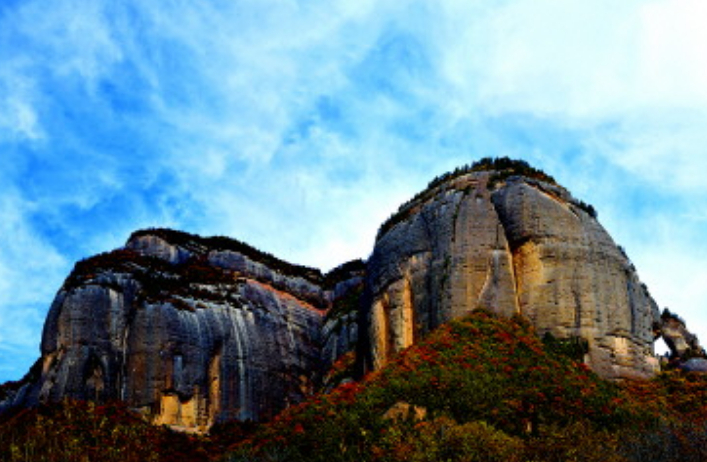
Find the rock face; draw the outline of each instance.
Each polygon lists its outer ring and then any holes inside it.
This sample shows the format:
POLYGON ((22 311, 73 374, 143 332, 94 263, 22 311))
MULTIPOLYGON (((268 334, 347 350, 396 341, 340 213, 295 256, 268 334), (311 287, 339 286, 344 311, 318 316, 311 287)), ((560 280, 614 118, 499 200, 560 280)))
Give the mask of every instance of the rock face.
POLYGON ((696 364, 703 363, 707 355, 701 346, 697 337, 688 330, 684 322, 680 317, 666 309, 661 313, 659 329, 660 333, 664 339, 666 344, 670 350, 670 360, 674 363, 684 362, 689 363, 691 359, 695 359, 691 366, 685 365, 689 368, 694 368, 696 364))
POLYGON ((349 262, 323 276, 318 270, 289 264, 227 237, 206 238, 164 229, 135 232, 123 248, 78 263, 53 302, 46 321, 41 345, 42 357, 22 381, 0 388, 0 410, 70 397, 98 401, 123 400, 156 422, 200 431, 224 420, 264 420, 304 398, 321 385, 324 373, 335 360, 355 348, 362 370, 379 369, 389 358, 446 321, 466 315, 475 309, 486 309, 504 316, 525 315, 543 333, 559 339, 582 339, 588 346, 587 365, 608 379, 651 377, 660 367, 652 352, 654 339, 664 335, 677 367, 691 359, 690 370, 707 369, 702 348, 680 319, 669 313, 662 315, 622 249, 615 244, 596 219, 594 209, 577 200, 546 175, 522 163, 497 158, 501 170, 469 168, 436 180, 382 225, 370 260, 349 262))
MULTIPOLYGON (((324 291, 319 271, 287 264, 239 243, 219 238, 204 239, 166 229, 135 233, 124 248, 79 263, 53 302, 43 331, 40 378, 24 388, 15 400, 28 404, 69 397, 100 401, 123 400, 152 418, 155 423, 200 430, 224 420, 263 420, 311 394, 323 370, 349 345, 351 333, 341 341, 335 333, 322 334, 326 311, 331 305, 335 291, 324 291), (324 358, 321 351, 326 344, 334 345, 324 358)), ((346 296, 346 280, 339 283, 337 296, 346 296)))
POLYGON ((499 181, 495 172, 470 172, 453 178, 429 189, 407 204, 383 226, 368 265, 368 297, 370 304, 363 316, 367 327, 364 364, 369 369, 377 369, 390 357, 442 323, 482 308, 507 316, 520 313, 528 317, 541 334, 549 332, 558 338, 582 337, 589 342, 588 365, 605 378, 649 377, 657 371, 659 362, 653 357, 654 323, 660 318, 657 306, 639 280, 633 265, 596 220, 592 209, 572 198, 566 190, 554 184, 518 176, 499 181))

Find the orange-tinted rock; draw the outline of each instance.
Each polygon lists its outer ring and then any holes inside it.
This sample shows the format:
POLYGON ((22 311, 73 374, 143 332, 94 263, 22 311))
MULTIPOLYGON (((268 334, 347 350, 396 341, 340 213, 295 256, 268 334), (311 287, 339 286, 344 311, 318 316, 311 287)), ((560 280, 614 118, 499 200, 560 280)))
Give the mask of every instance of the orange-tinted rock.
POLYGON ((512 177, 491 189, 487 185, 492 172, 475 172, 461 175, 435 186, 402 208, 394 224, 379 236, 368 266, 370 308, 366 315, 368 345, 366 349, 368 368, 378 368, 391 356, 440 324, 482 307, 506 316, 521 312, 532 321, 540 333, 549 332, 559 338, 581 337, 588 340, 590 347, 587 363, 606 378, 647 377, 657 372, 658 364, 653 355, 653 325, 659 316, 657 306, 641 283, 631 263, 595 218, 588 213, 562 187, 522 177, 512 177))
POLYGON ((337 333, 330 333, 325 340, 341 345, 329 354, 332 360, 322 358, 324 316, 332 295, 320 288, 315 271, 275 261, 279 269, 269 267, 247 252, 210 246, 211 241, 172 231, 156 230, 154 234, 142 232, 135 235, 123 249, 79 263, 54 301, 45 325, 42 343, 42 375, 26 394, 25 403, 55 401, 67 397, 100 401, 121 400, 143 411, 157 423, 195 430, 204 430, 214 423, 228 419, 259 420, 270 418, 290 404, 299 402, 312 392, 324 368, 349 346, 350 340, 339 342, 337 333))

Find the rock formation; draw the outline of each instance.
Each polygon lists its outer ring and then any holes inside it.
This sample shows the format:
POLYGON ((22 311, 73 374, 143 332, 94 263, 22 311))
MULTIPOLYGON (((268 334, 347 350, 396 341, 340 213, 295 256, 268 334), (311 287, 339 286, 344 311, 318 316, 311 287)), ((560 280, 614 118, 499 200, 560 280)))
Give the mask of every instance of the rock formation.
POLYGON ((506 316, 525 315, 540 333, 559 339, 575 339, 588 346, 585 361, 595 372, 608 379, 651 377, 659 366, 652 349, 655 338, 664 336, 676 360, 695 370, 707 369, 703 350, 678 317, 661 313, 627 257, 598 222, 593 208, 575 199, 550 177, 520 161, 484 159, 472 166, 438 178, 382 225, 370 260, 349 262, 324 276, 316 269, 293 265, 226 237, 205 238, 162 228, 135 232, 123 248, 78 263, 52 303, 44 328, 40 359, 23 381, 0 388, 0 410, 70 397, 100 401, 123 400, 157 423, 199 430, 228 419, 259 420, 270 418, 290 404, 299 402, 319 386, 325 371, 340 356, 356 347, 359 364, 365 371, 380 368, 392 356, 443 323, 480 308, 506 316))
POLYGON ((673 364, 680 366, 688 370, 699 370, 703 372, 707 371, 707 355, 699 342, 698 338, 688 330, 683 319, 666 309, 665 309, 660 317, 659 323, 656 334, 661 335, 670 351, 669 361, 673 364))
POLYGON ((367 369, 379 368, 390 357, 442 323, 481 308, 508 316, 519 312, 529 318, 541 334, 549 332, 558 338, 582 337, 589 342, 588 365, 606 378, 650 377, 659 367, 652 350, 654 338, 653 325, 660 315, 657 306, 641 283, 632 264, 595 218, 593 209, 576 200, 564 189, 551 182, 520 176, 500 177, 499 172, 468 171, 434 185, 407 204, 382 227, 368 266, 368 311, 364 314, 367 344, 363 349, 367 369))
POLYGON ((41 371, 32 383, 25 386, 13 401, 29 404, 39 401, 55 401, 65 397, 100 401, 121 400, 142 411, 157 423, 200 430, 228 419, 259 420, 271 417, 290 404, 298 402, 313 391, 320 375, 337 356, 346 351, 356 333, 342 328, 325 332, 323 326, 346 322, 325 314, 338 298, 348 296, 348 289, 362 279, 360 275, 333 284, 333 290, 322 289, 323 276, 316 270, 290 265, 240 243, 222 238, 205 239, 169 230, 149 230, 133 234, 124 248, 79 263, 58 293, 46 320, 41 347, 41 371), (326 359, 321 353, 324 345, 327 351, 326 359))

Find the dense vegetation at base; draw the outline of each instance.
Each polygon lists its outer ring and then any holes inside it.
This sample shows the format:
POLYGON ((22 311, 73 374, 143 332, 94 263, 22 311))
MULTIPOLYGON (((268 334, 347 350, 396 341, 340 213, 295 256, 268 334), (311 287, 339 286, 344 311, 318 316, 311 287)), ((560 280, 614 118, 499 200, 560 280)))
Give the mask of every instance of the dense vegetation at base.
MULTIPOLYGON (((0 459, 14 462, 34 460, 101 461, 275 461, 474 461, 549 462, 558 461, 634 462, 707 461, 707 377, 677 372, 663 373, 654 380, 616 384, 602 380, 575 359, 581 356, 585 347, 582 342, 557 340, 547 335, 542 341, 524 318, 500 319, 486 312, 476 312, 466 318, 446 324, 395 358, 389 365, 357 382, 345 381, 328 394, 321 394, 288 409, 268 424, 234 423, 216 428, 208 438, 176 434, 164 428, 149 426, 121 407, 101 407, 73 402, 23 413, 0 425, 0 459)), ((333 383, 347 376, 354 359, 348 354, 330 372, 333 383)))
POLYGON ((358 461, 608 461, 675 460, 707 460, 706 432, 707 410, 707 380, 701 376, 672 373, 651 381, 620 385, 600 379, 575 359, 585 348, 581 341, 561 341, 548 336, 543 343, 529 324, 521 316, 507 321, 481 311, 438 328, 426 339, 404 351, 384 369, 366 377, 363 381, 345 383, 330 393, 289 409, 234 448, 227 461, 328 461, 333 460, 358 461), (649 450, 664 458, 644 457, 649 450))
POLYGON ((25 410, 0 423, 0 461, 8 462, 197 462, 210 460, 208 455, 218 452, 216 445, 209 440, 172 431, 166 428, 149 425, 121 404, 99 406, 89 403, 68 400, 51 406, 42 406, 36 409, 25 410))

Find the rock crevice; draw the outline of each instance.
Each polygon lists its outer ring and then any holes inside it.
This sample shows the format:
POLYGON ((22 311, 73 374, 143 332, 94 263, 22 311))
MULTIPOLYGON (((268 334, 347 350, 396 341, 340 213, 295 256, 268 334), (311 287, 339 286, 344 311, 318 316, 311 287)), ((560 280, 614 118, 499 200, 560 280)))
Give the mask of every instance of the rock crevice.
MULTIPOLYGON (((396 334, 405 329, 392 311, 381 307, 402 305, 408 280, 413 293, 420 292, 425 296, 412 298, 412 310, 415 319, 436 321, 416 325, 415 338, 439 324, 481 308, 509 316, 520 312, 531 320, 541 335, 548 332, 559 338, 581 337, 589 342, 588 362, 595 371, 608 378, 647 377, 655 373, 658 366, 652 352, 652 324, 658 316, 657 306, 640 282, 633 267, 593 215, 589 213, 563 188, 541 181, 513 175, 489 188, 490 172, 472 172, 457 177, 420 196, 420 202, 407 204, 406 215, 380 235, 369 262, 368 276, 376 314, 366 319, 372 338, 384 331, 396 334), (417 256, 423 248, 430 256, 422 262, 417 256)), ((371 341, 367 367, 376 368, 405 343, 382 348, 379 342, 371 341)))
POLYGON ((230 420, 261 420, 271 418, 292 403, 300 402, 315 390, 324 371, 340 355, 353 348, 351 329, 333 332, 322 332, 326 314, 336 300, 349 294, 346 275, 331 288, 323 288, 323 274, 271 258, 271 267, 256 259, 255 250, 219 239, 218 246, 211 240, 169 230, 149 230, 133 234, 124 248, 78 263, 51 305, 42 336, 42 370, 3 406, 53 401, 67 397, 104 402, 121 399, 157 423, 203 431, 218 422, 230 420), (326 343, 336 345, 327 358, 321 354, 326 343))
POLYGON ((300 402, 321 386, 324 373, 339 357, 355 349, 362 370, 375 369, 443 323, 482 308, 503 316, 524 315, 540 333, 563 339, 579 339, 588 346, 585 362, 601 376, 611 379, 651 377, 659 368, 652 350, 654 339, 663 335, 672 352, 669 362, 707 370, 704 351, 680 319, 669 313, 662 315, 627 257, 598 222, 593 208, 578 200, 543 173, 515 161, 485 159, 479 165, 504 167, 504 171, 465 169, 436 180, 382 225, 368 262, 351 261, 325 275, 318 270, 291 264, 239 242, 221 237, 205 238, 172 230, 156 229, 135 232, 123 248, 77 263, 50 307, 42 336, 41 357, 24 380, 2 391, 0 410, 70 397, 101 402, 118 399, 141 411, 156 423, 202 431, 223 420, 267 420, 291 404, 300 402), (533 177, 513 175, 518 169, 533 177))

